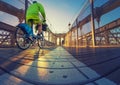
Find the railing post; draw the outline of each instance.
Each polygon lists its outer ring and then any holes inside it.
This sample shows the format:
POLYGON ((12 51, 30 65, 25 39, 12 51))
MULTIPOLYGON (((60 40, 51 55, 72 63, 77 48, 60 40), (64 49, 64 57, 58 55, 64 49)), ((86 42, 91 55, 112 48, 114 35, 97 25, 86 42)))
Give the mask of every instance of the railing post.
POLYGON ((28 0, 25 0, 25 24, 26 22, 26 16, 28 5, 28 0))
POLYGON ((76 45, 77 48, 78 46, 78 42, 79 44, 78 39, 78 31, 79 25, 78 27, 79 22, 78 24, 78 19, 76 19, 76 21, 77 33, 76 45))
POLYGON ((11 42, 11 46, 14 47, 15 47, 15 44, 14 33, 10 33, 11 42))
POLYGON ((91 22, 92 34, 92 41, 93 47, 96 46, 95 31, 95 27, 94 20, 94 5, 93 0, 90 0, 91 8, 91 22))

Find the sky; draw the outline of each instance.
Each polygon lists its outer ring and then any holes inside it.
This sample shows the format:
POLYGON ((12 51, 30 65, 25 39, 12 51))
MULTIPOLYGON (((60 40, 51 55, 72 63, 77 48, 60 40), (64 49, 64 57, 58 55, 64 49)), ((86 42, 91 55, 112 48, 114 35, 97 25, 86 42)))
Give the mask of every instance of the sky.
MULTIPOLYGON (((57 33, 63 33, 68 32, 69 29, 68 25, 69 23, 73 24, 73 23, 80 12, 80 11, 84 5, 86 1, 89 1, 87 0, 36 0, 39 2, 44 6, 46 13, 47 18, 47 22, 52 32, 57 33)), ((120 13, 120 7, 102 16, 101 19, 100 26, 102 26, 110 22, 119 18, 120 18, 119 11, 120 13), (116 16, 111 16, 114 15, 116 16)), ((0 21, 7 23, 11 25, 15 26, 19 23, 17 18, 13 16, 6 13, 0 11, 0 21)), ((20 9, 24 9, 25 8, 24 5, 24 0, 1 0, 12 5, 20 9)), ((95 0, 95 7, 98 7, 107 2, 108 0, 107 1, 99 0, 95 0)), ((84 33, 88 32, 89 31, 91 30, 89 29, 90 30, 87 29, 91 26, 89 24, 85 26, 83 26, 84 28, 84 33)), ((83 17, 81 14, 80 16, 83 18, 83 17)), ((85 13, 84 16, 86 16, 85 13)), ((97 24, 96 27, 98 27, 97 24)), ((28 0, 31 1, 33 0, 28 0)), ((89 10, 90 12, 90 9, 88 9, 89 10)), ((87 12, 88 12, 88 11, 84 11, 87 12)))
MULTIPOLYGON (((47 22, 52 32, 57 33, 64 33, 69 31, 68 23, 69 25, 69 23, 73 24, 74 20, 75 20, 79 13, 82 8, 83 4, 87 1, 85 0, 36 0, 44 6, 46 13, 47 18, 47 22)), ((0 21, 2 21, 11 25, 15 26, 19 23, 17 18, 15 17, 13 17, 13 16, 3 12, 0 12, 0 21)), ((24 9, 25 8, 24 5, 24 0, 1 0, 7 3, 20 9, 24 9)), ((30 0, 28 1, 32 1, 34 0, 30 0)))
POLYGON ((39 2, 44 6, 46 12, 47 20, 48 23, 51 30, 55 33, 64 33, 68 31, 69 30, 68 28, 68 24, 70 23, 72 24, 75 18, 76 18, 82 7, 84 2, 86 1, 84 0, 36 0, 39 2))
MULTIPOLYGON (((47 18, 47 22, 52 32, 57 33, 64 33, 68 32, 69 29, 67 28, 69 28, 68 25, 70 23, 72 24, 79 13, 83 5, 86 0, 35 0, 40 3, 44 6, 47 18)), ((0 17, 1 15, 0 20, 2 20, 4 22, 8 23, 15 26, 16 25, 19 23, 17 19, 16 18, 12 16, 7 14, 0 11, 0 17), (6 16, 8 16, 7 19, 6 18, 5 20, 6 16), (12 22, 9 22, 10 21, 12 22)), ((24 0, 1 0, 12 5, 18 8, 23 9, 24 9, 24 0)), ((28 0, 31 1, 35 1, 33 0, 28 0)))

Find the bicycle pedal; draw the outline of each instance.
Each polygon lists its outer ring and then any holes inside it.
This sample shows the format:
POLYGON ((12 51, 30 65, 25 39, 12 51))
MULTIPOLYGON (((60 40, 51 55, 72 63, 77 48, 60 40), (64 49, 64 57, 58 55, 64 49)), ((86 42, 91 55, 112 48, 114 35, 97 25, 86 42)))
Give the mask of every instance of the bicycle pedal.
POLYGON ((35 40, 31 37, 28 37, 29 40, 33 42, 35 40))

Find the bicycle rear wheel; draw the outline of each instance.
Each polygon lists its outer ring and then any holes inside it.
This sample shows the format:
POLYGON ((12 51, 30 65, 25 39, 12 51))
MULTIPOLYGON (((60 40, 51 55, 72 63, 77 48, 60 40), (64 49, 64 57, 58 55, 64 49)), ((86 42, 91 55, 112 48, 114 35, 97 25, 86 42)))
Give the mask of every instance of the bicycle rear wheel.
POLYGON ((30 47, 31 43, 31 42, 27 36, 27 35, 21 28, 17 27, 15 34, 16 43, 19 48, 24 50, 30 47))
POLYGON ((41 34, 41 36, 38 40, 38 46, 43 49, 45 45, 45 42, 43 34, 41 34))
POLYGON ((39 38, 38 42, 38 46, 43 49, 45 45, 44 40, 40 40, 39 38))

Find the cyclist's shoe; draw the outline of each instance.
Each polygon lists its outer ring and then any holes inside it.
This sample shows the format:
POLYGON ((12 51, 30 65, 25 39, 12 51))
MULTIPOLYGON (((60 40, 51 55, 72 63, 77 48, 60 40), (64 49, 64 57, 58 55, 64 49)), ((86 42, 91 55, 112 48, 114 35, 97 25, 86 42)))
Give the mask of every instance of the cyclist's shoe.
POLYGON ((30 40, 33 41, 33 40, 31 36, 27 38, 30 40))
POLYGON ((31 36, 28 37, 29 40, 34 41, 34 38, 31 36))

